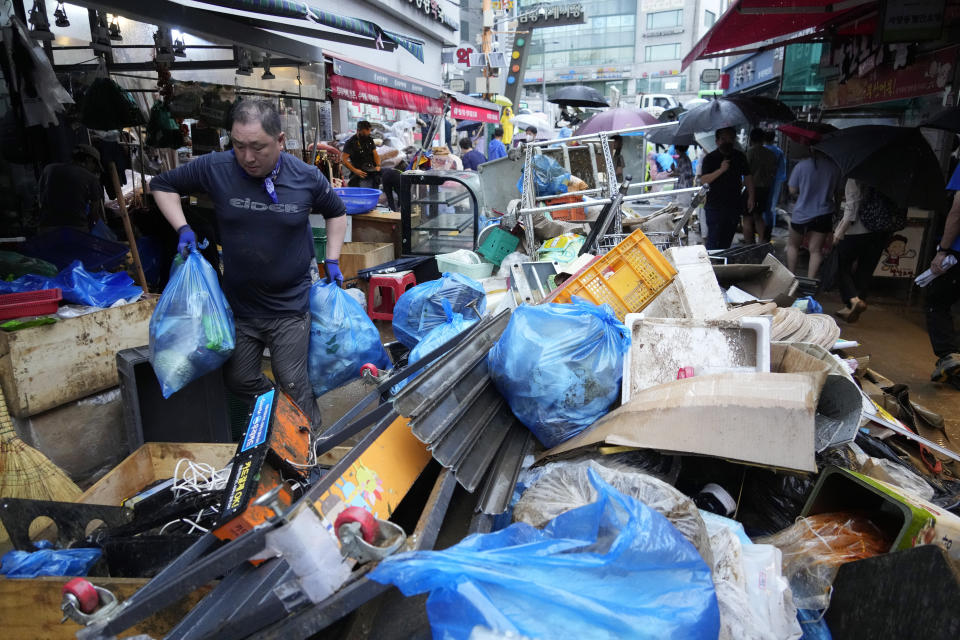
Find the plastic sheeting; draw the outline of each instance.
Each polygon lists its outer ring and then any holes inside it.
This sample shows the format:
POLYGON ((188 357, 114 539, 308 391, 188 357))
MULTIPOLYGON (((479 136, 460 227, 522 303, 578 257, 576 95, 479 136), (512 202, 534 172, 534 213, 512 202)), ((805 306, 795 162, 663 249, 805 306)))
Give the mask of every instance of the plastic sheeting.
POLYGON ((13 550, 3 555, 0 573, 9 578, 32 578, 44 576, 86 576, 91 566, 100 558, 102 551, 98 548, 53 549, 49 541, 40 541, 35 545, 41 548, 33 552, 13 550))
POLYGON ((460 313, 467 319, 478 318, 486 312, 486 294, 482 284, 464 275, 457 273, 444 273, 441 278, 420 284, 406 291, 396 302, 393 313, 393 328, 395 337, 405 346, 411 349, 433 328, 446 322, 447 318, 442 302, 447 299, 453 312, 460 313), (478 315, 466 306, 475 302, 478 315))
POLYGON ((359 377, 364 364, 371 363, 384 370, 390 366, 389 357, 381 342, 379 331, 358 302, 335 282, 329 283, 323 278, 312 285, 310 293, 310 305, 311 319, 308 372, 314 395, 318 396, 359 377))
POLYGON ((406 596, 428 592, 427 611, 435 638, 467 639, 475 626, 484 626, 498 633, 513 633, 532 638, 660 638, 716 639, 719 627, 719 614, 710 571, 695 548, 660 514, 633 498, 620 493, 591 471, 589 476, 597 493, 596 502, 562 513, 541 530, 520 522, 494 533, 473 535, 447 550, 403 553, 386 559, 368 576, 375 581, 397 585, 406 596))
POLYGON ((216 272, 195 247, 184 260, 180 255, 174 261, 171 276, 152 316, 149 329, 150 341, 150 361, 160 383, 163 397, 167 398, 190 382, 222 366, 231 355, 235 345, 235 328, 232 311, 219 286, 216 272))
POLYGON ((506 398, 515 416, 533 432, 545 447, 553 447, 578 434, 604 415, 619 397, 624 355, 630 346, 630 332, 617 319, 610 305, 598 306, 574 296, 571 304, 524 305, 515 310, 505 331, 488 355, 490 375, 498 389, 506 398))
MULTIPOLYGON (((471 328, 477 322, 476 318, 472 321, 465 320, 462 314, 453 312, 448 301, 443 299, 442 303, 447 317, 446 322, 431 329, 423 338, 410 352, 408 358, 408 364, 413 364, 461 333, 471 328)), ((419 370, 408 378, 401 381, 392 387, 391 392, 396 394, 421 372, 419 370)))
POLYGON ((140 297, 144 291, 138 286, 134 285, 132 278, 125 272, 112 273, 104 272, 87 272, 79 260, 72 263, 52 278, 33 274, 23 276, 11 282, 0 281, 0 294, 33 291, 57 288, 61 288, 63 300, 67 303, 104 308, 109 307, 121 300, 131 301, 140 297))

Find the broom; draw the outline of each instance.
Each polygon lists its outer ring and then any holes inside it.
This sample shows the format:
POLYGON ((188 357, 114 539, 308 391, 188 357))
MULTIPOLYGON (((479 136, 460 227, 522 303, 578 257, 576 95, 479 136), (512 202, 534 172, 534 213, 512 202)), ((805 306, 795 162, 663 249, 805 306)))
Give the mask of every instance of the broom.
MULTIPOLYGON (((82 493, 80 489, 64 472, 42 453, 24 442, 15 431, 2 390, 0 390, 0 497, 20 498, 72 502, 79 498, 82 493)), ((8 537, 5 529, 0 524, 0 542, 8 537)))

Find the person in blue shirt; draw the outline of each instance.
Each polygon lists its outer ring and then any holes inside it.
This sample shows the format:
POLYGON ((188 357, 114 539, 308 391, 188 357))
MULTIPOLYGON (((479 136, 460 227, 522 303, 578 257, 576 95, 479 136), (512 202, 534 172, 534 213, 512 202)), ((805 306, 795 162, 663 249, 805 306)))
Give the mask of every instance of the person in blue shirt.
POLYGON ((763 216, 765 225, 764 240, 767 243, 771 238, 773 229, 776 223, 776 211, 782 185, 787 179, 787 165, 785 153, 775 144, 775 133, 772 129, 764 132, 765 142, 765 147, 773 152, 777 157, 777 170, 775 175, 773 184, 770 190, 770 203, 763 216))
POLYGON ((464 137, 459 140, 459 146, 461 150, 461 159, 464 170, 477 171, 479 165, 487 161, 482 153, 473 148, 473 144, 469 137, 464 137))
POLYGON ((947 382, 960 390, 960 337, 953 321, 952 308, 960 298, 960 166, 953 173, 947 189, 955 192, 944 226, 944 230, 929 269, 938 276, 927 286, 925 305, 926 324, 932 348, 938 359, 930 379, 937 382, 947 382), (959 261, 950 266, 949 255, 959 261))
POLYGON ((507 151, 502 139, 504 132, 502 127, 499 126, 494 129, 493 138, 488 144, 487 161, 492 161, 507 156, 507 151))
POLYGON ((346 229, 345 206, 318 168, 282 151, 285 140, 280 117, 272 101, 246 99, 237 105, 231 115, 232 151, 204 154, 187 164, 152 178, 151 189, 158 208, 179 234, 179 250, 184 253, 197 246, 197 237, 185 220, 180 197, 205 191, 213 201, 223 260, 222 288, 235 316, 236 335, 234 352, 225 366, 225 381, 231 392, 248 402, 275 386, 262 374, 261 361, 264 347, 270 348, 272 369, 278 387, 289 395, 318 428, 322 424, 306 371, 310 333, 309 293, 311 285, 310 271, 315 255, 309 213, 321 213, 326 220, 327 238, 325 269, 330 282, 343 280, 338 261, 346 229))

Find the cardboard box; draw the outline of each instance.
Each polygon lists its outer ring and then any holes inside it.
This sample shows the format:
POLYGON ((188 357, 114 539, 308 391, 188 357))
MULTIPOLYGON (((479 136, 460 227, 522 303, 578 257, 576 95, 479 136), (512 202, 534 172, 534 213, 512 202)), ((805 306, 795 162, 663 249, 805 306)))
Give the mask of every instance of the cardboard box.
POLYGON ((340 257, 340 269, 345 279, 357 278, 359 270, 376 266, 392 260, 396 257, 393 243, 354 242, 344 243, 340 257))
POLYGON ((702 376, 678 380, 646 389, 635 395, 630 401, 606 416, 578 436, 546 452, 543 457, 553 456, 580 448, 600 444, 641 448, 687 454, 699 454, 778 468, 811 472, 817 471, 814 451, 815 413, 821 389, 829 369, 816 359, 792 347, 780 345, 771 349, 771 370, 778 373, 730 373, 702 376))

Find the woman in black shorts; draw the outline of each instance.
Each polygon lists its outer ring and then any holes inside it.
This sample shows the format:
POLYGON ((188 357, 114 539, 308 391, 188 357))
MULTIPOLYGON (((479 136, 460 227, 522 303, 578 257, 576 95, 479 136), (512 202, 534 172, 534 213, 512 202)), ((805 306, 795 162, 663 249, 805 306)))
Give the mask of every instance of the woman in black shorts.
POLYGON ((811 156, 802 160, 792 170, 788 183, 790 194, 797 198, 791 216, 790 235, 787 249, 788 267, 792 273, 796 273, 799 250, 805 237, 807 237, 810 256, 808 268, 808 277, 816 279, 822 259, 822 248, 827 235, 832 232, 834 214, 836 210, 836 198, 840 177, 839 167, 831 160, 814 149, 811 156))

